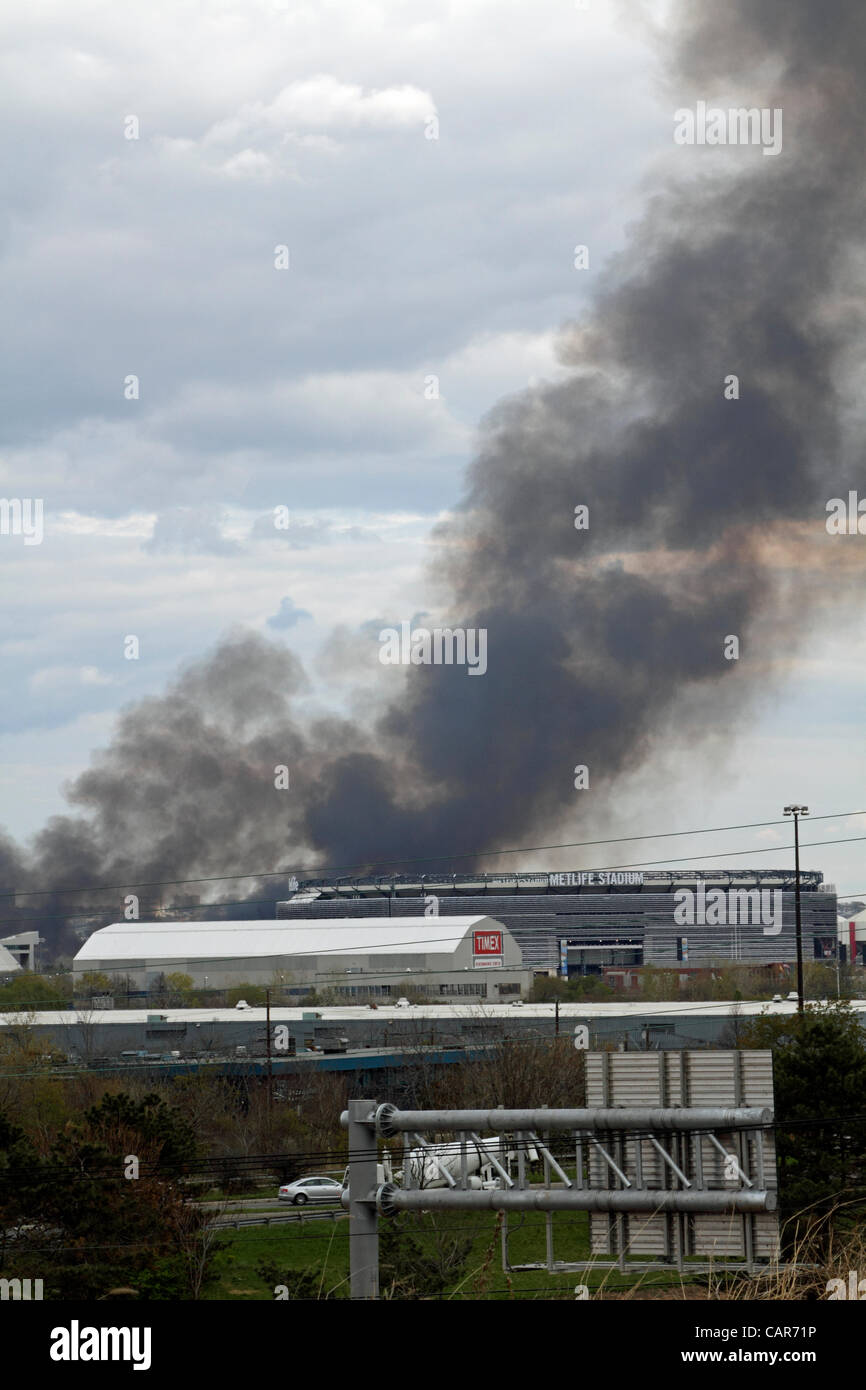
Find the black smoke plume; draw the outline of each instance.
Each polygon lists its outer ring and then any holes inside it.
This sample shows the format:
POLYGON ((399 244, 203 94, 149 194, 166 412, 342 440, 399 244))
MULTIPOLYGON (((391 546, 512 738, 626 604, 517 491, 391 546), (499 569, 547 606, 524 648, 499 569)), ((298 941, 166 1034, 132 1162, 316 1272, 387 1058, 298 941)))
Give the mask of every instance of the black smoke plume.
MULTIPOLYGON (((698 102, 783 109, 783 149, 669 147, 663 182, 584 320, 565 327, 560 348, 569 378, 507 399, 488 418, 461 504, 434 537, 441 589, 430 588, 442 622, 488 632, 488 674, 473 678, 461 667, 381 668, 379 713, 367 720, 296 716, 305 676, 292 652, 242 632, 187 669, 162 697, 143 701, 122 714, 115 739, 68 793, 75 813, 48 823, 28 859, 7 844, 0 859, 7 882, 83 887, 320 865, 385 868, 415 856, 493 850, 575 820, 574 763, 590 768, 593 815, 621 778, 651 756, 686 699, 698 732, 747 709, 773 651, 791 650, 808 630, 809 603, 827 588, 831 562, 823 504, 856 483, 859 441, 851 397, 859 372, 862 309, 853 289, 862 279, 865 11, 857 0, 821 7, 808 0, 740 0, 697 6, 682 0, 662 34, 672 112, 698 102), (291 791, 274 789, 274 767, 290 767, 291 791), (740 661, 723 657, 728 634, 741 640, 740 661), (574 508, 589 506, 589 530, 574 529, 574 508), (728 375, 739 377, 740 399, 723 396, 728 375)), ((253 897, 270 892, 264 880, 242 890, 253 897)))

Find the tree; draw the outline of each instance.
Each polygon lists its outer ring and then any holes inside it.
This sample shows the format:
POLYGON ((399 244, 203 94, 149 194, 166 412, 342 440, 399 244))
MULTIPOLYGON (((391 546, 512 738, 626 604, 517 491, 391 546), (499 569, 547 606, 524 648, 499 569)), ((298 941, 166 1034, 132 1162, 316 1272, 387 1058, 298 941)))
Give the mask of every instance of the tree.
POLYGON ((137 1139, 145 1146, 153 1150, 161 1173, 177 1176, 196 1155, 197 1147, 195 1134, 180 1111, 170 1106, 154 1092, 137 1101, 122 1092, 118 1094, 105 1094, 99 1104, 85 1112, 85 1124, 92 1135, 109 1146, 113 1152, 130 1151, 129 1145, 137 1139))
POLYGON ((455 1238, 442 1229, 430 1213, 423 1219, 419 1213, 379 1223, 379 1258, 380 1284, 384 1296, 394 1299, 437 1298, 462 1277, 472 1245, 471 1237, 455 1238), (412 1234, 413 1227, 428 1237, 423 1243, 412 1234))
POLYGON ((88 971, 75 978, 75 993, 85 996, 105 995, 111 993, 111 980, 106 974, 100 971, 88 971))
POLYGON ((555 1038, 516 1037, 498 1039, 479 1051, 469 1066, 451 1066, 433 1071, 427 1087, 419 1091, 418 1108, 445 1109, 552 1107, 569 1108, 583 1105, 585 1092, 585 1054, 575 1049, 572 1036, 562 1035, 555 1038))
POLYGON ((534 979, 528 995, 528 1002, 552 1002, 557 1000, 565 1001, 568 993, 568 983, 564 978, 558 977, 541 975, 534 979))
POLYGON ((807 1229, 822 1221, 828 1240, 834 1227, 846 1227, 866 1215, 866 1086, 866 1040, 851 1006, 844 1001, 816 1006, 807 1005, 804 1012, 782 1017, 763 1015, 740 1028, 742 1047, 771 1048, 773 1053, 781 1211, 792 1239, 802 1238, 807 1229))
POLYGON ((132 993, 137 993, 137 986, 133 976, 128 973, 124 974, 117 974, 111 975, 111 990, 115 1000, 127 1000, 132 993))
POLYGON ((267 1001, 266 987, 252 983, 242 983, 228 989, 226 993, 226 1007, 233 1007, 243 999, 252 1006, 260 1007, 265 1005, 267 1001))
POLYGON ((56 1010, 69 1008, 70 992, 68 981, 62 978, 49 979, 37 974, 23 972, 13 977, 7 984, 0 986, 0 1010, 56 1010))
POLYGON ((153 1095, 138 1101, 122 1094, 105 1096, 76 1123, 68 1123, 44 1156, 36 1153, 24 1132, 0 1112, 0 1229, 4 1234, 0 1255, 4 1274, 15 1276, 38 1266, 48 1297, 81 1300, 102 1297, 119 1286, 132 1286, 141 1298, 197 1297, 215 1273, 214 1257, 218 1250, 210 1229, 210 1215, 191 1206, 187 1193, 174 1179, 195 1151, 194 1139, 183 1118, 153 1095))
POLYGON ((614 997, 615 991, 597 975, 573 976, 568 979, 559 977, 537 976, 533 982, 528 996, 529 1002, 578 1002, 585 999, 605 1000, 614 997))
POLYGON ((178 1007, 191 1005, 195 1003, 195 997, 193 991, 194 980, 191 976, 182 972, 173 972, 165 975, 165 990, 169 1005, 178 1007))
POLYGON ((171 1230, 185 1271, 188 1291, 192 1300, 200 1300, 205 1288, 215 1277, 215 1258, 227 1248, 227 1243, 221 1239, 215 1221, 226 1212, 227 1204, 223 1203, 205 1213, 190 1202, 173 1203, 170 1213, 171 1230))

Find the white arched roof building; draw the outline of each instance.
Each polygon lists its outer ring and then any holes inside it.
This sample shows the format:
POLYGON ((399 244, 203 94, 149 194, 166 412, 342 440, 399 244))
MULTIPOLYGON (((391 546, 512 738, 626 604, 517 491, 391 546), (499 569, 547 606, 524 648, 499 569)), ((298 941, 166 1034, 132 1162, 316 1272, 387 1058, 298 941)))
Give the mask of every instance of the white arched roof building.
POLYGON ((473 996, 492 999, 519 992, 531 982, 531 971, 525 971, 519 946, 503 924, 487 916, 408 917, 301 920, 114 923, 93 933, 73 960, 73 975, 91 972, 130 977, 134 989, 147 989, 163 975, 178 973, 190 976, 196 987, 223 988, 244 983, 269 985, 282 978, 286 984, 318 989, 336 989, 349 998, 366 993, 398 996, 411 982, 434 994, 473 996))

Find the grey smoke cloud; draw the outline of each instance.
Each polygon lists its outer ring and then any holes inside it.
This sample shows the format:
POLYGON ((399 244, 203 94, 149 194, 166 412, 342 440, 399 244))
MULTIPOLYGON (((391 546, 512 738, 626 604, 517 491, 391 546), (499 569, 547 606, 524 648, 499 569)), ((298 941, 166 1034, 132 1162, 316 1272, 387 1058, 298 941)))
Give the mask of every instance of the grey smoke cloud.
MULTIPOLYGON (((488 416, 458 510, 438 528, 431 596, 449 626, 487 629, 489 669, 482 680, 447 665, 383 671, 377 712, 361 720, 299 713, 306 678, 293 654, 252 634, 233 635, 183 673, 163 696, 136 704, 121 717, 113 743, 68 791, 76 816, 54 818, 38 838, 27 872, 43 883, 117 881, 296 866, 306 862, 387 867, 391 859, 495 848, 576 815, 570 765, 589 765, 594 810, 624 775, 652 754, 654 739, 686 693, 696 694, 708 729, 739 681, 741 713, 758 690, 747 663, 723 659, 726 634, 791 648, 807 631, 808 593, 789 587, 792 569, 826 566, 823 498, 829 464, 840 493, 857 464, 840 384, 857 374, 859 320, 847 297, 861 242, 865 192, 860 172, 863 126, 857 80, 866 60, 866 32, 858 3, 839 3, 829 20, 808 0, 738 1, 723 8, 677 4, 666 37, 671 111, 703 96, 720 101, 754 75, 756 104, 785 109, 785 150, 772 160, 755 150, 680 149, 674 176, 656 193, 585 320, 564 329, 560 352, 572 375, 506 400, 488 416), (292 768, 292 795, 273 789, 273 767, 282 762, 292 768), (724 399, 724 378, 739 376, 740 400, 724 399), (573 526, 577 504, 589 507, 589 529, 573 526)), ((16 849, 3 847, 0 868, 24 872, 16 849)))

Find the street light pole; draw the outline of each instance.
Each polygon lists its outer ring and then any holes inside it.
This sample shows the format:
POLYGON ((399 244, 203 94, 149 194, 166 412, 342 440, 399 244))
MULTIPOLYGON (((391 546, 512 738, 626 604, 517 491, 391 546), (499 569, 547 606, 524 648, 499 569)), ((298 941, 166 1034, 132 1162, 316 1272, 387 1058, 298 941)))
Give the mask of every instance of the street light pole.
POLYGON ((784 816, 793 815, 794 825, 795 855, 795 911, 796 933, 797 978, 798 1012, 802 1014, 804 1010, 803 964, 802 947, 801 902, 799 852, 799 837, 798 828, 800 815, 809 815, 809 807, 799 805, 790 805, 784 808, 784 816))
POLYGON ((270 1131, 273 1094, 273 1085, 271 1040, 270 1001, 271 990, 267 987, 266 992, 266 1044, 267 1066, 267 1107, 268 1125, 270 1131))

